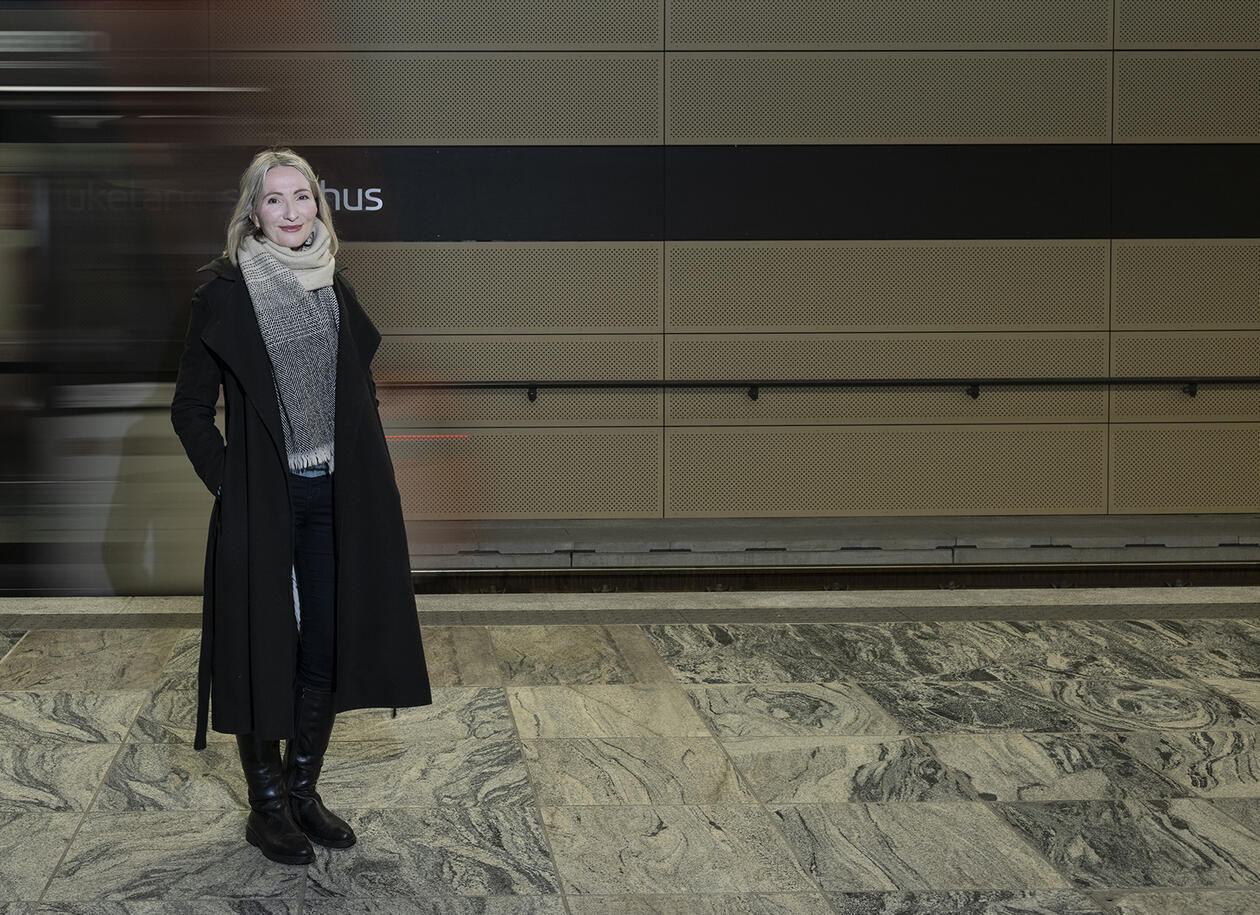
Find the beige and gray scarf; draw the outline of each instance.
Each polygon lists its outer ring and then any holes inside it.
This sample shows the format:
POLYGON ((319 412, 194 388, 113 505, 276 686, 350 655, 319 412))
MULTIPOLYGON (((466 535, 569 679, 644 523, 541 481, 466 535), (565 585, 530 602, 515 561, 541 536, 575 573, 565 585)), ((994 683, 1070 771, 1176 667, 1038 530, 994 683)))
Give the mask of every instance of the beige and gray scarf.
POLYGON ((304 245, 295 251, 263 237, 246 236, 238 251, 238 261, 247 284, 264 343, 271 359, 289 469, 298 470, 326 463, 332 472, 334 461, 334 428, 339 309, 332 285, 335 262, 329 251, 329 235, 318 222, 304 245))

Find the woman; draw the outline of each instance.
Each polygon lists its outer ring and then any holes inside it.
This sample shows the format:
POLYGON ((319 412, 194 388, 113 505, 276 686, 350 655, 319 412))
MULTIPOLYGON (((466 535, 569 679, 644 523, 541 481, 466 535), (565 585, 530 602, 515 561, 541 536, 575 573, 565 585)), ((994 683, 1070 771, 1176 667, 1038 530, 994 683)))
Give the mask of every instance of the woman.
POLYGON ((310 841, 338 849, 355 843, 351 827, 325 807, 315 788, 337 711, 366 707, 417 706, 432 702, 414 601, 400 500, 380 419, 369 365, 381 339, 334 264, 338 243, 326 200, 310 164, 288 149, 259 152, 243 173, 223 255, 202 268, 213 276, 196 291, 172 406, 172 422, 194 468, 215 498, 207 547, 195 749, 204 749, 210 696, 215 731, 236 734, 251 805, 245 836, 271 860, 299 865, 314 860, 310 841), (224 395, 226 443, 213 422, 220 386, 224 395), (282 762, 279 739, 290 739, 282 762))

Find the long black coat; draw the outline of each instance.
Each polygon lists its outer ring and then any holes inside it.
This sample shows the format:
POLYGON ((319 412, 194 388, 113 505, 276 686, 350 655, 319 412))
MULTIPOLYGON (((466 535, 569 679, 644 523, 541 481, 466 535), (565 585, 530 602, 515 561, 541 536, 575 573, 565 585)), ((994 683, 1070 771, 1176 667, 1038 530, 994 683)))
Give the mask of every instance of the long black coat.
MULTIPOLYGON (((199 477, 216 497, 207 544, 196 746, 204 748, 208 703, 213 705, 213 730, 234 734, 254 732, 266 740, 291 736, 299 638, 292 600, 293 530, 286 451, 269 355, 260 332, 248 289, 239 268, 222 256, 201 269, 214 275, 196 291, 171 412, 174 427, 199 477), (213 423, 220 385, 224 391, 226 442, 213 423)), ((333 284, 340 310, 335 407, 334 538, 336 593, 335 710, 369 707, 407 707, 432 702, 415 606, 400 498, 376 403, 370 364, 381 338, 339 272, 333 284)))

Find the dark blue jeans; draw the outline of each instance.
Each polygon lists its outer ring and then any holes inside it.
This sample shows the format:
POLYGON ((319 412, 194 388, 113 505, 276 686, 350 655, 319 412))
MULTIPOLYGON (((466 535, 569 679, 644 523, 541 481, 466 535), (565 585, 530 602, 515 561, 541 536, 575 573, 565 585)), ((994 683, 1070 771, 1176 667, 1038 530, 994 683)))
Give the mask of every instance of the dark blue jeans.
POLYGON ((332 690, 335 667, 335 559, 334 555, 332 475, 308 476, 291 473, 289 479, 292 498, 294 534, 294 563, 300 607, 300 648, 298 668, 298 685, 317 690, 332 690))

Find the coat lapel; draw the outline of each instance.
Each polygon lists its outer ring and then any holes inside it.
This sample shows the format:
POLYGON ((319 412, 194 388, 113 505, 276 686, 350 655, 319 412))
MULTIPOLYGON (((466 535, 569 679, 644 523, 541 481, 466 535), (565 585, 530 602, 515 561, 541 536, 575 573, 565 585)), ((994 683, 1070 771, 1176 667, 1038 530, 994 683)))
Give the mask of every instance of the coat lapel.
POLYGON ((340 307, 336 400, 335 440, 337 446, 353 441, 364 412, 364 398, 355 399, 354 395, 362 385, 359 379, 366 379, 371 361, 382 339, 363 311, 353 292, 338 273, 334 279, 334 288, 340 307))
POLYGON ((248 288, 238 271, 235 276, 215 270, 221 276, 233 280, 227 306, 217 309, 217 317, 209 323, 201 335, 203 341, 237 377, 248 400, 253 404, 269 434, 282 464, 288 464, 271 364, 248 292, 248 288))

